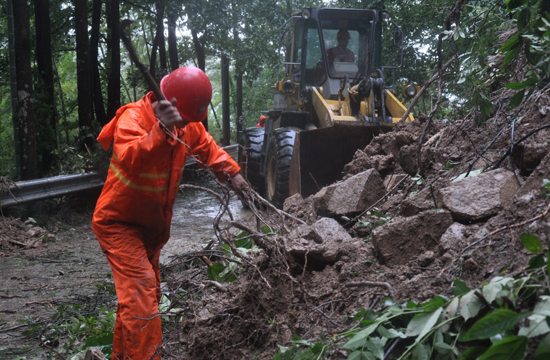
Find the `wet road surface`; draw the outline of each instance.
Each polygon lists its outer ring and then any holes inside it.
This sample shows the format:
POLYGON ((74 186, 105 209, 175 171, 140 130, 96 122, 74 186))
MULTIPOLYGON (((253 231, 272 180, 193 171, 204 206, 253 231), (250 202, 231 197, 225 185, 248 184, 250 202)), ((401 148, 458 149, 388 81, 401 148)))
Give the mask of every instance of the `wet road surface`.
MULTIPOLYGON (((186 188, 179 193, 174 206, 170 240, 164 247, 161 253, 160 262, 165 264, 171 255, 183 254, 189 252, 201 250, 212 240, 217 241, 213 226, 213 222, 221 210, 221 205, 218 199, 208 192, 199 190, 186 188)), ((235 219, 247 222, 252 220, 253 216, 251 211, 243 208, 239 199, 235 195, 230 198, 229 208, 235 219)), ((194 183, 194 185, 212 188, 212 184, 198 183, 194 183)), ((229 220, 227 213, 222 219, 229 220)))

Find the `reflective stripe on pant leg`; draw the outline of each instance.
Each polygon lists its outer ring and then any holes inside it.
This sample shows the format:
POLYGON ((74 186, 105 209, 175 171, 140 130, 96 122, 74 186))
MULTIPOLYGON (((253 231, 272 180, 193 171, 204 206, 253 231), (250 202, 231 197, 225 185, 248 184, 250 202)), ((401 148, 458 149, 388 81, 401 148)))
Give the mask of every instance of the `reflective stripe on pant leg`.
POLYGON ((153 356, 162 343, 161 319, 157 316, 158 310, 158 269, 158 257, 154 267, 150 260, 151 250, 145 248, 142 241, 138 237, 125 234, 110 237, 106 239, 99 239, 102 248, 111 266, 119 303, 115 328, 115 336, 113 346, 113 358, 117 356, 121 359, 141 360, 160 359, 160 355, 153 356))

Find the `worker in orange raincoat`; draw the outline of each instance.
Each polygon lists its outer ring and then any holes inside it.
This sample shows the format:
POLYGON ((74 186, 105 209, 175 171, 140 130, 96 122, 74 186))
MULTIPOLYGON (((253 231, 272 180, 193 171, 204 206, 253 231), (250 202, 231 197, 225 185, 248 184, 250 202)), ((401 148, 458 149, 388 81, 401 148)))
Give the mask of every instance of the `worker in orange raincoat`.
POLYGON ((235 191, 239 194, 248 185, 239 173, 240 167, 226 152, 217 145, 201 123, 205 119, 212 92, 211 84, 206 74, 197 68, 185 67, 176 70, 162 79, 160 89, 167 100, 157 101, 153 93, 149 93, 139 101, 121 107, 114 118, 101 131, 98 140, 106 151, 113 142, 113 153, 106 181, 94 212, 92 228, 111 267, 118 299, 112 359, 137 360, 160 359, 160 348, 162 343, 161 320, 157 314, 160 295, 159 257, 161 249, 169 238, 172 210, 187 157, 195 155, 205 164, 212 168, 220 181, 230 178, 235 191))
POLYGON ((260 127, 265 128, 266 117, 263 115, 261 115, 258 122, 255 127, 260 127))

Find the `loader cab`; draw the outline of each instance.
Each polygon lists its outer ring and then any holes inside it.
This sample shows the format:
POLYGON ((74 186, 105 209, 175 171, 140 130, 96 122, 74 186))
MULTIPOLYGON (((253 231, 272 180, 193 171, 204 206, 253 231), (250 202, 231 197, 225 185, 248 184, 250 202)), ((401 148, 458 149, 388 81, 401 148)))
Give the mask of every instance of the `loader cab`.
POLYGON ((287 78, 292 80, 301 90, 307 86, 323 87, 323 97, 327 99, 335 97, 340 86, 342 79, 346 78, 350 80, 363 77, 373 72, 380 65, 380 42, 375 40, 381 36, 379 13, 373 10, 337 9, 322 8, 320 9, 304 9, 301 14, 294 16, 286 25, 292 36, 287 36, 286 54, 287 78))

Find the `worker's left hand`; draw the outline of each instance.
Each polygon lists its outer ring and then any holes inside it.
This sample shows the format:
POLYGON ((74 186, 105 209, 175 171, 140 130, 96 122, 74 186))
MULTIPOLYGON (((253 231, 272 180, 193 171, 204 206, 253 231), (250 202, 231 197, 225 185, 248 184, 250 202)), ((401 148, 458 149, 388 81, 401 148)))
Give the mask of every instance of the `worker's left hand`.
POLYGON ((242 191, 247 188, 249 187, 249 185, 247 181, 243 178, 241 174, 238 174, 231 178, 231 185, 233 189, 236 193, 239 198, 242 199, 242 191))

